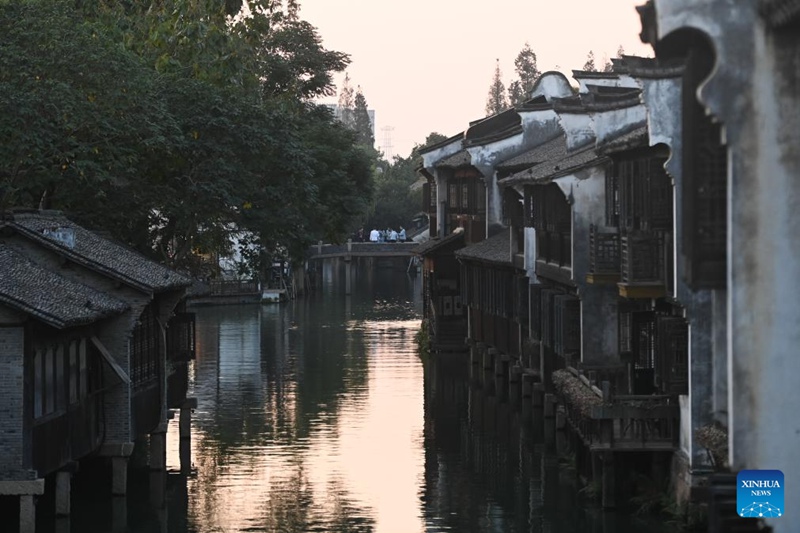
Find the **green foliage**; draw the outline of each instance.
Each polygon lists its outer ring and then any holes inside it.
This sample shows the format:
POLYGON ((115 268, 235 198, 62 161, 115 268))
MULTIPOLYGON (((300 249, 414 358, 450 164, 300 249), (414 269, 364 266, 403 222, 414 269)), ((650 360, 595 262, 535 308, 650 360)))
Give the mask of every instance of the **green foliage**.
POLYGON ((591 49, 587 55, 587 58, 582 70, 588 72, 596 72, 597 70, 595 63, 595 58, 594 54, 591 49))
POLYGON ((541 76, 541 72, 538 68, 536 55, 530 47, 529 43, 526 42, 524 46, 515 59, 514 63, 518 79, 512 81, 508 89, 510 105, 517 105, 527 100, 532 89, 537 80, 541 76))
POLYGON ((364 224, 366 230, 405 227, 408 232, 412 219, 422 210, 422 188, 414 185, 419 179, 417 171, 422 162, 419 152, 423 147, 447 139, 444 135, 437 133, 430 133, 423 145, 416 144, 407 158, 396 156, 391 164, 384 164, 375 176, 375 185, 374 202, 372 212, 364 224))
POLYGON ((347 66, 347 55, 325 50, 313 27, 297 18, 294 1, 285 6, 264 0, 248 1, 252 16, 232 19, 242 2, 211 0, 165 0, 155 3, 90 1, 46 0, 14 0, 0 4, 0 27, 4 28, 0 50, 0 183, 0 209, 17 205, 62 209, 88 226, 105 228, 120 239, 179 268, 195 270, 198 253, 226 252, 231 231, 244 232, 263 250, 252 259, 280 250, 298 258, 308 243, 321 239, 338 241, 370 207, 372 159, 356 142, 356 135, 339 124, 327 109, 308 103, 311 97, 333 93, 332 73, 347 66))
POLYGON ((353 119, 353 128, 355 131, 358 143, 364 146, 370 147, 374 147, 374 137, 372 129, 372 124, 370 119, 366 100, 359 86, 354 100, 353 119))
POLYGON ((355 104, 354 97, 354 91, 350 83, 349 75, 346 71, 338 99, 339 118, 342 123, 348 127, 352 128, 354 125, 354 108, 355 104))
POLYGON ((486 112, 487 116, 498 113, 508 108, 509 104, 505 92, 505 87, 502 81, 502 77, 499 65, 499 61, 497 59, 495 71, 492 82, 489 89, 486 106, 486 112))

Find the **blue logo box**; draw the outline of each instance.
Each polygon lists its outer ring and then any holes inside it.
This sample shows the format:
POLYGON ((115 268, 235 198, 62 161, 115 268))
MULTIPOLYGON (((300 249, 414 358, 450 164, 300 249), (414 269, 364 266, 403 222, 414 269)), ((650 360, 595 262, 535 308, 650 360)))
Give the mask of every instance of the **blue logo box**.
POLYGON ((768 518, 781 517, 784 512, 784 474, 779 470, 741 470, 737 476, 737 511, 740 517, 754 518, 768 518))

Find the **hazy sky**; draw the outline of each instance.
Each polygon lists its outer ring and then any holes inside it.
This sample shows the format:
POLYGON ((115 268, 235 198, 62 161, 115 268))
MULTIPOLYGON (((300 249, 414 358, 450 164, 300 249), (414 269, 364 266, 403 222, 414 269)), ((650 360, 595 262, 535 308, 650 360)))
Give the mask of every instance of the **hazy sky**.
POLYGON ((589 50, 594 51, 598 68, 622 46, 627 54, 652 55, 651 49, 639 41, 640 23, 635 7, 645 0, 494 0, 478 2, 458 0, 346 0, 339 2, 328 0, 301 0, 301 17, 317 27, 326 48, 349 53, 352 61, 348 69, 353 85, 360 85, 370 108, 376 111, 376 147, 384 150, 385 127, 391 127, 392 154, 407 156, 415 143, 422 143, 430 132, 435 131, 450 136, 466 129, 469 121, 483 117, 488 91, 498 58, 506 87, 515 76, 513 60, 527 41, 537 56, 540 71, 559 69, 570 77, 570 70, 582 68, 589 50))

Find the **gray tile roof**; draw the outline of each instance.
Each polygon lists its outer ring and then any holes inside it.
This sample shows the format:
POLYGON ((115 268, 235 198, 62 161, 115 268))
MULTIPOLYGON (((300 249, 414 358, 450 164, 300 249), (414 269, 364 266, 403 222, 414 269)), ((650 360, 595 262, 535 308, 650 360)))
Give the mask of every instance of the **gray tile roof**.
POLYGON ((445 146, 454 142, 458 140, 463 139, 465 132, 458 133, 439 142, 428 145, 421 148, 417 151, 421 155, 430 152, 434 150, 445 146))
POLYGON ((649 146, 649 140, 647 126, 645 125, 623 134, 605 142, 602 146, 598 146, 598 153, 606 154, 629 150, 636 148, 645 147, 649 146))
POLYGON ((459 240, 463 243, 464 233, 462 228, 457 228, 455 231, 444 237, 434 237, 416 247, 413 251, 414 254, 422 256, 427 255, 441 248, 450 243, 456 244, 459 240))
POLYGON ((10 307, 31 315, 50 325, 60 329, 93 323, 103 318, 120 314, 129 308, 126 303, 112 296, 61 276, 55 272, 42 268, 20 253, 0 244, 0 300, 10 307))
POLYGON ((439 161, 434 165, 437 167, 446 167, 457 168, 463 166, 469 165, 471 161, 471 157, 469 153, 466 149, 463 149, 439 161))
POLYGON ((186 287, 191 284, 191 280, 175 271, 147 258, 141 254, 118 243, 98 235, 76 224, 57 212, 34 212, 30 213, 15 213, 12 221, 5 222, 26 236, 86 267, 103 273, 124 283, 149 292, 159 292, 168 289, 186 287))
POLYGON ((684 59, 677 58, 664 61, 653 58, 647 58, 635 56, 624 56, 625 62, 631 74, 638 78, 671 78, 681 76, 685 68, 684 59))
POLYGON ((455 254, 459 259, 474 260, 508 265, 512 264, 510 257, 510 237, 507 229, 489 238, 475 244, 468 246, 456 251, 455 254))
POLYGON ((567 154, 560 158, 552 159, 522 171, 513 174, 500 181, 500 184, 504 186, 514 185, 522 183, 526 183, 545 182, 571 173, 586 167, 593 166, 601 163, 608 159, 605 156, 597 154, 593 146, 579 151, 567 154))
POLYGON ((562 157, 566 154, 566 139, 562 134, 510 159, 500 162, 495 168, 500 171, 517 170, 521 170, 542 162, 562 157))

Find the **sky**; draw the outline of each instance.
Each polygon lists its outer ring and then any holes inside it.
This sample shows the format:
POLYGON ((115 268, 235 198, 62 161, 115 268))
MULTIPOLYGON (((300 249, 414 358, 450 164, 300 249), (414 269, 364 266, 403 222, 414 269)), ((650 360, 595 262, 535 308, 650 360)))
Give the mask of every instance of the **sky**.
MULTIPOLYGON (((325 48, 350 54, 351 63, 347 70, 353 86, 360 86, 369 106, 376 114, 376 145, 385 155, 408 156, 414 144, 422 144, 429 133, 436 132, 451 136, 465 130, 470 121, 483 117, 489 88, 497 59, 506 87, 515 76, 513 60, 527 41, 536 55, 540 71, 559 70, 570 76, 572 70, 582 68, 591 49, 599 69, 622 46, 626 54, 652 56, 651 48, 639 41, 640 21, 635 8, 645 0, 494 0, 481 2, 458 0, 347 0, 300 0, 300 16, 317 27, 325 48)), ((342 74, 335 78, 338 87, 343 79, 342 74)), ((333 103, 336 98, 323 100, 333 103)))

